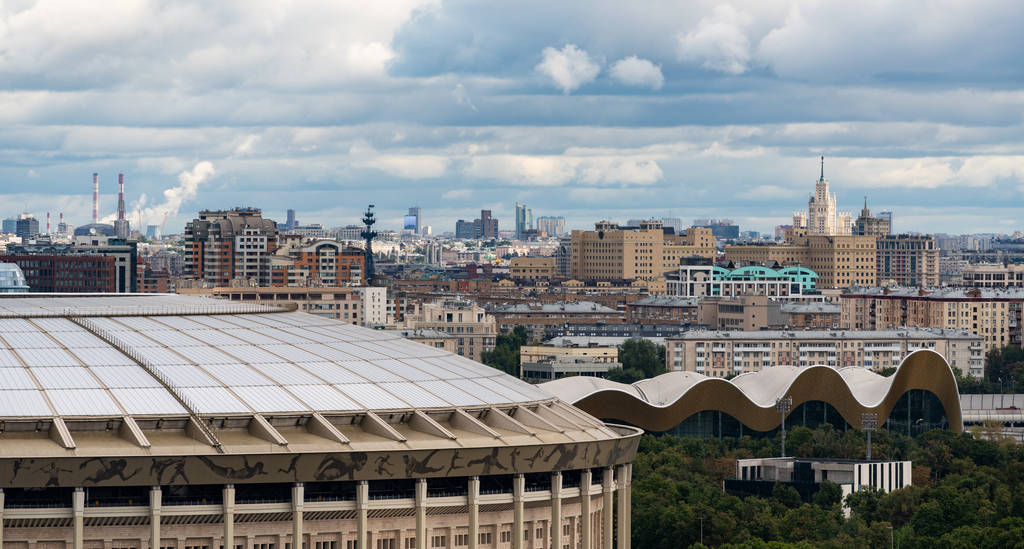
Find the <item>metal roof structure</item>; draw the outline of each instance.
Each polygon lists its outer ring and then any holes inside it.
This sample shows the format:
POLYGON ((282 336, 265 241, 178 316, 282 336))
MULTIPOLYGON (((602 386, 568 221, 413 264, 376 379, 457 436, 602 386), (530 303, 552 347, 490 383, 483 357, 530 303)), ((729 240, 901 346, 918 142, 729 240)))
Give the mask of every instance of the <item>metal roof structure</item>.
POLYGON ((71 457, 230 454, 420 451, 430 449, 458 449, 468 456, 505 445, 542 446, 586 442, 635 445, 640 430, 608 426, 530 384, 472 360, 383 331, 367 329, 279 307, 174 295, 104 294, 8 294, 0 297, 0 461, 22 457, 65 456, 71 457))
POLYGON ((776 399, 791 396, 793 409, 807 401, 824 401, 836 408, 849 423, 859 425, 862 412, 877 413, 879 422, 884 422, 899 399, 907 390, 924 389, 936 395, 944 407, 951 429, 958 433, 963 430, 961 403, 954 374, 942 356, 930 350, 920 350, 910 353, 893 376, 884 377, 863 368, 849 367, 837 370, 830 366, 776 366, 756 372, 742 374, 731 380, 709 377, 693 372, 672 372, 628 385, 593 377, 568 377, 541 384, 542 388, 598 417, 621 420, 648 430, 665 431, 700 411, 716 410, 727 413, 749 427, 759 431, 767 431, 780 425, 780 417, 775 408, 776 399))

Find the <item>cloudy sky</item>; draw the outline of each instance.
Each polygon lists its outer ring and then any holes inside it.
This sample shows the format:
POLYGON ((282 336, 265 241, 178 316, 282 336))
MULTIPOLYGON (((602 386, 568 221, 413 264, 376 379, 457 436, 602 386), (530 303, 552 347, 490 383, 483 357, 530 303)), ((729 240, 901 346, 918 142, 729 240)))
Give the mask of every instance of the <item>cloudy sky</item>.
POLYGON ((117 172, 125 173, 131 207, 155 225, 170 211, 167 233, 178 231, 201 208, 259 207, 280 222, 287 208, 298 210, 300 221, 336 226, 353 223, 368 202, 377 205, 385 227, 398 228, 404 209, 418 205, 435 232, 454 230, 454 221, 490 209, 510 229, 516 201, 531 206, 535 215, 563 215, 571 228, 586 228, 599 219, 730 217, 744 229, 767 231, 804 207, 825 155, 825 172, 843 210, 858 212, 866 195, 872 211, 892 210, 897 231, 962 233, 1024 231, 1024 91, 1024 3, 977 0, 748 1, 419 1, 183 1, 105 0, 101 3, 3 0, 0 11, 0 215, 62 213, 76 225, 90 221, 91 173, 100 173, 103 215, 115 211, 117 172))

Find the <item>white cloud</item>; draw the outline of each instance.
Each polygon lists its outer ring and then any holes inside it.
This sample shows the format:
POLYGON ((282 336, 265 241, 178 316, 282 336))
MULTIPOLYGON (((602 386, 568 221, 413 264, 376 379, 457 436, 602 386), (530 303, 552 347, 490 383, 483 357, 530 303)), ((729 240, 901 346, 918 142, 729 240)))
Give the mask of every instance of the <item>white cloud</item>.
POLYGON ((774 185, 761 185, 743 192, 737 193, 737 198, 749 200, 770 200, 782 198, 793 199, 801 195, 803 190, 789 189, 774 185))
POLYGON ((618 61, 610 67, 609 72, 611 77, 627 85, 649 87, 658 91, 664 84, 664 77, 661 70, 660 65, 656 65, 647 59, 640 59, 634 55, 618 61))
POLYGON ((764 155, 769 150, 761 146, 756 146, 749 149, 734 149, 723 145, 717 141, 714 142, 700 153, 704 156, 714 156, 732 158, 744 158, 760 156, 764 155))
POLYGON ((533 186, 560 186, 576 180, 590 185, 599 184, 648 185, 663 178, 663 171, 654 160, 646 159, 641 160, 623 156, 575 156, 494 154, 494 155, 474 156, 464 171, 469 176, 501 180, 514 185, 533 186))
POLYGON ((542 54, 542 60, 535 69, 551 78, 556 87, 560 88, 567 95, 581 86, 595 80, 601 70, 599 61, 591 58, 585 50, 581 50, 572 44, 567 44, 562 50, 557 50, 551 47, 545 48, 542 54))
POLYGON ((461 200, 471 198, 473 191, 469 189, 463 189, 461 190, 451 190, 446 192, 442 194, 442 199, 447 200, 461 200))
POLYGON ((349 149, 349 154, 352 158, 351 165, 357 168, 366 168, 379 170, 389 175, 405 179, 419 179, 440 177, 446 172, 451 161, 448 157, 438 155, 420 154, 382 154, 375 150, 365 140, 359 140, 349 149))
POLYGON ((233 154, 234 157, 251 156, 254 151, 254 145, 261 139, 260 135, 251 134, 246 136, 244 140, 235 147, 233 154))
POLYGON ((31 169, 27 171, 27 177, 34 179, 38 179, 39 177, 38 173, 35 170, 31 169))
POLYGON ((753 18, 745 12, 739 12, 730 5, 723 5, 715 8, 713 16, 701 18, 697 28, 685 33, 681 32, 676 35, 679 59, 683 61, 700 62, 702 67, 730 74, 737 75, 746 72, 751 59, 750 42, 743 28, 753 23, 753 18))
POLYGON ((473 105, 468 94, 464 88, 463 84, 457 84, 452 94, 458 104, 461 105, 465 104, 473 111, 477 111, 477 107, 473 105))
POLYGON ((354 42, 349 47, 346 54, 348 64, 353 73, 368 76, 378 76, 384 74, 388 62, 396 56, 389 45, 379 42, 373 42, 366 44, 359 42, 354 42))
POLYGON ((920 188, 933 189, 941 187, 984 187, 992 185, 1000 180, 1012 178, 1024 179, 1024 156, 974 156, 965 158, 945 157, 933 157, 898 159, 857 158, 842 162, 837 171, 843 174, 843 179, 857 182, 864 187, 896 188, 920 188))
POLYGON ((144 158, 139 158, 136 162, 137 170, 144 172, 153 172, 165 174, 171 174, 179 172, 184 169, 184 163, 176 157, 165 157, 153 158, 148 157, 144 158))

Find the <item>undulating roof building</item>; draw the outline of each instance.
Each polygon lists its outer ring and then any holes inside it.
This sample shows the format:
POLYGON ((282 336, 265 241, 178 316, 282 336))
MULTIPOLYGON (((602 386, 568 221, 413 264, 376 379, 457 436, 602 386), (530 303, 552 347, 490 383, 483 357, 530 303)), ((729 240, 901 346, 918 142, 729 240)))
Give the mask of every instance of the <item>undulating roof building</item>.
POLYGON ((0 298, 0 543, 5 548, 111 548, 382 549, 440 547, 612 547, 614 531, 620 536, 617 547, 629 547, 630 464, 639 443, 640 429, 603 423, 542 390, 461 356, 392 335, 275 306, 220 302, 204 298, 157 294, 86 296, 13 294, 0 298), (618 524, 613 526, 613 496, 618 492, 618 524))
POLYGON ((689 372, 673 372, 627 385, 595 377, 568 377, 544 383, 540 387, 596 417, 637 426, 649 431, 694 437, 733 437, 774 435, 783 420, 776 408, 777 399, 792 398, 790 411, 785 415, 787 428, 803 425, 812 428, 826 422, 843 431, 850 426, 860 427, 863 413, 876 413, 878 427, 909 434, 917 434, 933 428, 949 429, 959 434, 963 429, 961 406, 954 373, 941 355, 931 350, 916 350, 905 358, 895 374, 886 378, 861 367, 835 368, 831 366, 778 366, 740 375, 730 380, 689 372))

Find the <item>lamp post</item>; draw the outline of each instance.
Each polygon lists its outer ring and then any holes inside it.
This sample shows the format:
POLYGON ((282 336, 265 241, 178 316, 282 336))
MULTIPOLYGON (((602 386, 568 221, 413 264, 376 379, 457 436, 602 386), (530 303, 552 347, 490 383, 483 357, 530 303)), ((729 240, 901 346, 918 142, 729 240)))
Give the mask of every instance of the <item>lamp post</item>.
POLYGON ((871 432, 877 429, 877 414, 873 413, 863 413, 862 416, 861 429, 867 432, 867 460, 871 461, 871 432))
POLYGON ((786 458, 785 445, 785 435, 786 437, 785 422, 786 415, 790 412, 792 401, 792 397, 786 397, 776 399, 776 409, 781 415, 781 453, 783 458, 786 458))

